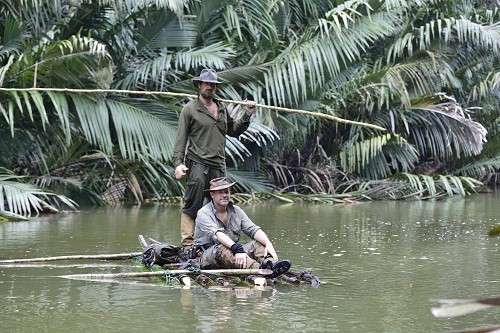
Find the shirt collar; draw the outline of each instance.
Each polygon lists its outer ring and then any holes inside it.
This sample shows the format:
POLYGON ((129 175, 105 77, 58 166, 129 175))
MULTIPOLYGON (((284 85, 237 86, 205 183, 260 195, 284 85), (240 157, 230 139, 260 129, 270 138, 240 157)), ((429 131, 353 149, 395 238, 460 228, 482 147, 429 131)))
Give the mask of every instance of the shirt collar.
MULTIPOLYGON (((198 109, 203 109, 204 107, 203 103, 201 101, 199 95, 197 98, 197 105, 198 109)), ((219 109, 220 109, 221 104, 219 100, 219 99, 214 97, 213 99, 212 97, 212 101, 215 102, 219 109)))
MULTIPOLYGON (((231 214, 234 210, 234 205, 232 201, 230 201, 227 207, 228 214, 231 214)), ((212 200, 209 202, 209 206, 211 210, 214 214, 214 216, 216 216, 217 210, 216 210, 212 200)))

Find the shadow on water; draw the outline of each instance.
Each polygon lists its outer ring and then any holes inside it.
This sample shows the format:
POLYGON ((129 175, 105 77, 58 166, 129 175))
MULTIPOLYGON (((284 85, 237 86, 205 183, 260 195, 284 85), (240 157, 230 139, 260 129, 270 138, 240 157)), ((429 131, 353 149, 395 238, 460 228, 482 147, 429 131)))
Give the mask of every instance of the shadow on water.
MULTIPOLYGON (((242 206, 249 216, 269 234, 280 257, 292 260, 294 270, 307 270, 320 277, 322 283, 317 289, 307 285, 275 285, 262 289, 229 287, 189 288, 146 280, 97 282, 62 279, 58 275, 86 273, 111 273, 137 270, 126 262, 104 262, 86 261, 79 264, 64 262, 41 266, 0 267, 0 292, 3 302, 0 312, 0 331, 19 332, 137 332, 165 330, 179 332, 291 332, 444 332, 500 323, 499 307, 487 309, 457 318, 435 318, 430 311, 436 299, 479 299, 500 296, 498 237, 488 238, 488 230, 499 224, 498 209, 500 198, 497 194, 421 202, 376 202, 347 205, 274 205, 242 206)), ((33 218, 28 222, 0 223, 0 259, 41 257, 65 255, 119 253, 141 251, 138 234, 176 245, 179 241, 179 206, 147 206, 103 208, 84 213, 33 218)))

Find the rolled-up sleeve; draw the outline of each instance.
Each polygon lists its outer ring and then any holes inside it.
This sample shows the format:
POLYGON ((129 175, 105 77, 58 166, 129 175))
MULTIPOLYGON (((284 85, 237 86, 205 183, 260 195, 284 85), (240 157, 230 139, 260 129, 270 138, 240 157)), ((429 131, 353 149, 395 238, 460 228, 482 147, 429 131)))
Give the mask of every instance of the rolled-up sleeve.
POLYGON ((218 242, 216 232, 220 231, 224 232, 224 228, 217 220, 214 214, 207 209, 202 209, 198 211, 196 219, 196 228, 194 237, 196 245, 217 244, 218 242))

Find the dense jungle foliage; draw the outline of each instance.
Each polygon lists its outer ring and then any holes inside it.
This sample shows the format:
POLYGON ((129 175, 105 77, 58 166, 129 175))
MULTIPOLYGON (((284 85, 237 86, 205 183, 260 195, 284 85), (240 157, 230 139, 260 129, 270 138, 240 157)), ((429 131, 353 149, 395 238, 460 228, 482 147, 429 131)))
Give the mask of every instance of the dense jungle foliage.
MULTIPOLYGON (((249 130, 238 139, 227 138, 228 177, 238 182, 236 200, 255 200, 272 198, 287 201, 341 202, 368 199, 435 198, 452 195, 466 195, 496 181, 500 165, 500 82, 499 65, 500 31, 498 2, 490 0, 355 0, 351 1, 193 0, 0 0, 0 190, 0 212, 26 215, 46 210, 74 208, 76 204, 98 204, 108 202, 142 202, 148 200, 179 200, 185 185, 174 178, 171 158, 179 111, 189 98, 156 92, 197 94, 191 80, 203 68, 215 68, 224 82, 217 91, 220 98, 238 101, 251 98, 260 104, 315 112, 383 127, 385 131, 294 113, 259 108, 249 130)), ((228 105, 235 116, 243 112, 239 103, 228 105)))

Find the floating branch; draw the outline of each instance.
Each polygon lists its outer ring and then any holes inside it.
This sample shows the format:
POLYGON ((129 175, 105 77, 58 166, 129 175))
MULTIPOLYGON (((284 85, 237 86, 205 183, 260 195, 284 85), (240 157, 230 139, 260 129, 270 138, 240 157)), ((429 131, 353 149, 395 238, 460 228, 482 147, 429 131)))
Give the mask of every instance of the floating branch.
MULTIPOLYGON (((114 89, 80 89, 58 88, 0 88, 0 91, 28 92, 32 91, 47 92, 59 92, 82 93, 113 93, 124 94, 147 95, 154 95, 193 98, 197 98, 197 95, 182 93, 151 91, 138 91, 114 89)), ((282 107, 271 106, 257 103, 255 106, 280 112, 295 113, 316 117, 324 118, 333 121, 341 123, 366 127, 378 130, 385 131, 386 129, 377 125, 349 120, 322 113, 282 107)), ((246 105, 245 101, 228 100, 224 99, 218 99, 221 101, 227 103, 246 105)))

